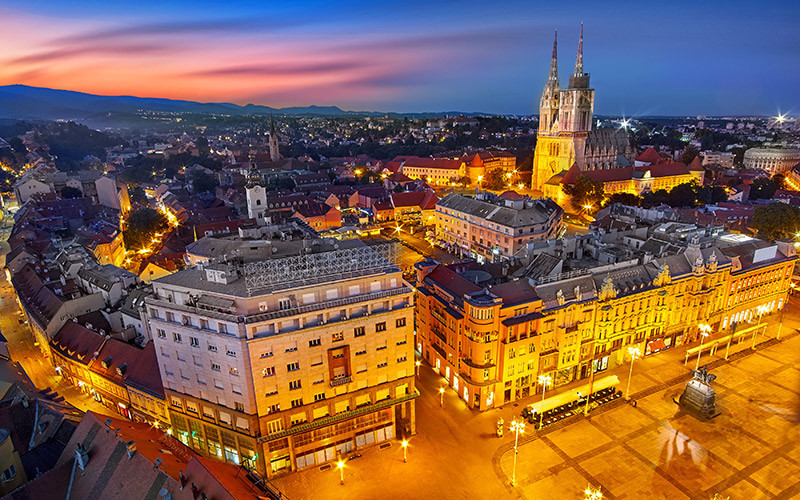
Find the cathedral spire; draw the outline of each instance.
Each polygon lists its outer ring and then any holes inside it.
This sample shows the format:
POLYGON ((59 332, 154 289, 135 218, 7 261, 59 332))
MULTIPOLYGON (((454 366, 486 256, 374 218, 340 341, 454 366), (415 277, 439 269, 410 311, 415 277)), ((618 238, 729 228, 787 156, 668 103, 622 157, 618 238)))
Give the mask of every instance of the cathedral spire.
POLYGON ((576 77, 580 77, 584 75, 583 66, 583 22, 581 22, 580 35, 578 49, 576 57, 574 76, 576 77))
POLYGON ((558 83, 557 53, 557 29, 554 35, 553 51, 552 54, 551 65, 547 86, 556 89, 559 87, 558 83))

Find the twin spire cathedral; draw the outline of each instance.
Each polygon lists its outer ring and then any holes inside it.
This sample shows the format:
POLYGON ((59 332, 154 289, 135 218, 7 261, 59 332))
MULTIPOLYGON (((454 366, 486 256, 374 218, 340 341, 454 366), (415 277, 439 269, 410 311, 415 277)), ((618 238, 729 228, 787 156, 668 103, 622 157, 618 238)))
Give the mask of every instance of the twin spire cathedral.
POLYGON ((539 125, 533 165, 532 189, 543 191, 546 184, 558 183, 565 172, 575 165, 582 170, 606 169, 629 164, 632 150, 626 133, 611 129, 592 129, 592 119, 594 103, 594 90, 589 85, 590 75, 583 70, 583 24, 581 24, 580 35, 574 70, 568 81, 568 88, 560 89, 557 60, 557 31, 554 40, 550 72, 540 101, 539 112, 539 125))

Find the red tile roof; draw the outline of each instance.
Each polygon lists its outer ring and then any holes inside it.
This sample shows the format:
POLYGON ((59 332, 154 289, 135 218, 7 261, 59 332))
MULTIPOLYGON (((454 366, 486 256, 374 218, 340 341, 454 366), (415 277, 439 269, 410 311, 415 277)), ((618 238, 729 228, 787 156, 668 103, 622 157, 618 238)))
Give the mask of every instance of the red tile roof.
POLYGON ((447 268, 441 265, 439 265, 425 277, 424 281, 431 281, 443 289, 450 292, 457 297, 462 297, 468 293, 476 292, 483 289, 447 268))
POLYGON ((640 154, 636 156, 636 160, 641 162, 645 162, 649 163, 654 164, 658 163, 661 159, 661 157, 657 151, 653 148, 649 148, 640 154))
POLYGON ((91 362, 95 352, 99 352, 106 339, 98 333, 94 332, 79 324, 71 321, 68 321, 51 340, 51 346, 63 355, 87 365, 91 362))

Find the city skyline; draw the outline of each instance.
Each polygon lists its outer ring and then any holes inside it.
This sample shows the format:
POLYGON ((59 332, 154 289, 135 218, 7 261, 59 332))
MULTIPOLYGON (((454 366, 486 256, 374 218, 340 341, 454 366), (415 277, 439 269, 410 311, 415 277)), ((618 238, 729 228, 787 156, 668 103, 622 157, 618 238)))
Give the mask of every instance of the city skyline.
POLYGON ((534 114, 546 78, 554 28, 559 31, 562 73, 569 74, 577 44, 580 21, 586 18, 585 67, 602 96, 596 104, 596 113, 631 116, 656 115, 771 115, 800 110, 793 91, 800 82, 798 35, 791 30, 793 4, 774 5, 752 12, 745 2, 728 3, 724 11, 713 5, 688 5, 678 8, 632 6, 619 12, 607 12, 594 4, 582 3, 566 13, 547 6, 514 4, 487 8, 476 3, 424 5, 310 4, 266 8, 246 1, 233 9, 205 5, 201 10, 181 1, 157 6, 147 2, 125 9, 97 2, 65 7, 43 0, 3 7, 0 25, 8 35, 0 78, 0 84, 22 84, 106 95, 124 95, 273 106, 337 105, 344 110, 410 112, 462 111, 507 114, 534 114), (747 21, 750 36, 731 38, 727 26, 747 21), (735 67, 736 79, 724 77, 735 67))

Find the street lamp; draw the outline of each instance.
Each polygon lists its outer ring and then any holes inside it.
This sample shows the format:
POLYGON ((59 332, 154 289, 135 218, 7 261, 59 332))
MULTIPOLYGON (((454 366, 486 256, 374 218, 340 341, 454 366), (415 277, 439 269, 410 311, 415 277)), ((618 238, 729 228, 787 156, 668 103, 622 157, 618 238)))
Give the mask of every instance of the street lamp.
POLYGON ((402 442, 403 451, 404 459, 404 463, 407 463, 407 453, 408 441, 404 439, 402 442))
POLYGON ((421 363, 418 359, 415 363, 416 371, 416 375, 419 376, 419 371, 421 364, 421 363))
POLYGON ((440 387, 439 389, 440 399, 440 407, 443 407, 443 398, 445 391, 444 387, 440 387))
POLYGON ((518 450, 518 442, 519 434, 524 433, 525 424, 521 421, 517 421, 515 417, 510 424, 510 430, 515 433, 514 454, 512 474, 511 483, 512 486, 515 485, 516 479, 516 465, 518 450))
POLYGON ((699 361, 701 356, 704 343, 704 339, 708 336, 711 330, 711 326, 707 324, 699 324, 698 327, 700 331, 701 338, 701 342, 696 362, 695 370, 699 369, 699 361))
POLYGON ((601 487, 599 486, 595 488, 589 484, 584 491, 584 500, 602 500, 603 496, 601 491, 601 487))
POLYGON ((340 472, 340 484, 343 485, 344 483, 344 476, 343 472, 344 466, 344 462, 340 459, 337 464, 337 466, 340 472))
POLYGON ((631 362, 627 384, 625 395, 625 400, 630 400, 629 394, 632 375, 633 364, 635 359, 640 356, 641 352, 638 347, 628 347, 628 352, 631 357, 631 362))
POLYGON ((761 323, 763 315, 768 311, 768 307, 765 305, 761 305, 757 307, 757 311, 759 315, 759 320, 756 328, 753 333, 751 350, 755 350, 756 346, 756 336, 758 332, 758 328, 761 323))
POLYGON ((539 429, 541 429, 543 425, 544 402, 545 398, 546 387, 552 382, 552 378, 547 375, 540 375, 538 378, 538 382, 542 387, 542 403, 540 407, 540 420, 539 429))

